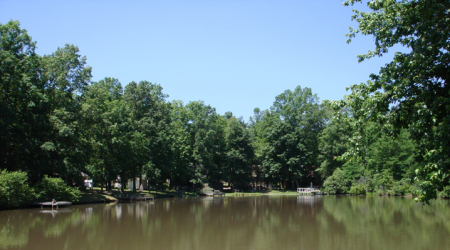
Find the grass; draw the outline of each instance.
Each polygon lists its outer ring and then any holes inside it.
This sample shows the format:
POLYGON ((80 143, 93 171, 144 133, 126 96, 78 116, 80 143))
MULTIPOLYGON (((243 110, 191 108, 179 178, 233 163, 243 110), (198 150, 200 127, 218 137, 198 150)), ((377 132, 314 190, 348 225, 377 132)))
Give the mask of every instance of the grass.
MULTIPOLYGON (((142 191, 144 192, 134 191, 126 189, 122 192, 118 189, 114 189, 109 192, 108 193, 104 187, 103 194, 100 187, 95 187, 91 190, 93 190, 93 194, 97 193, 98 194, 113 197, 111 198, 122 196, 133 196, 138 197, 144 195, 148 195, 153 196, 156 198, 163 198, 181 196, 181 195, 174 190, 169 190, 163 191, 151 190, 150 192, 147 190, 142 191)), ((193 192, 185 192, 182 197, 195 197, 199 196, 197 193, 193 192)))
POLYGON ((82 192, 80 199, 76 202, 74 203, 89 203, 106 202, 110 202, 117 201, 117 199, 112 196, 106 194, 96 193, 92 193, 82 192))
MULTIPOLYGON (((152 196, 156 198, 162 198, 181 197, 180 194, 173 190, 160 191, 154 190, 149 191, 145 189, 143 192, 135 191, 135 192, 126 189, 121 193, 119 189, 114 189, 110 192, 108 192, 104 189, 102 194, 100 187, 94 187, 92 192, 82 192, 82 196, 78 203, 88 203, 103 202, 118 201, 115 197, 124 196, 133 196, 138 197, 144 195, 148 195, 152 196)), ((242 195, 249 196, 271 195, 272 196, 299 195, 296 191, 288 190, 263 190, 263 191, 231 193, 225 193, 225 196, 230 197, 242 195)), ((186 197, 198 197, 199 195, 194 192, 186 192, 181 196, 186 197)))
MULTIPOLYGON (((298 195, 297 191, 287 190, 272 190, 265 193, 268 195, 298 195)), ((260 191, 263 192, 267 192, 265 191, 260 191)))
POLYGON ((265 190, 261 191, 249 192, 230 193, 226 193, 226 196, 230 196, 245 195, 247 196, 252 195, 256 196, 257 195, 280 195, 278 196, 285 195, 297 195, 299 194, 295 191, 289 190, 265 190))

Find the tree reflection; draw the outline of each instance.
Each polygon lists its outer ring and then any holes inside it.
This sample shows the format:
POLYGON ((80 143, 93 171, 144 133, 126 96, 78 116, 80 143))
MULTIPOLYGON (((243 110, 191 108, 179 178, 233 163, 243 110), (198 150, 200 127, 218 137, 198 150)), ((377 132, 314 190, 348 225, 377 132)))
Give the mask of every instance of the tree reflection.
MULTIPOLYGON (((346 238, 351 239, 355 249, 361 249, 370 246, 376 246, 381 244, 391 246, 396 249, 428 249, 431 245, 435 249, 443 249, 447 246, 442 244, 442 235, 449 235, 450 224, 447 219, 450 214, 449 205, 448 201, 439 200, 430 206, 423 206, 409 198, 387 197, 347 197, 331 196, 324 200, 323 205, 327 215, 321 218, 321 223, 325 226, 323 230, 333 233, 345 232, 346 238), (334 228, 341 228, 341 230, 334 230, 334 228)), ((336 240, 332 238, 325 239, 333 242, 324 242, 324 244, 337 246, 337 248, 346 246, 348 242, 336 240)))
POLYGON ((35 248, 64 249, 127 249, 131 248, 180 249, 272 249, 276 248, 295 249, 340 249, 391 248, 401 249, 414 248, 445 248, 449 241, 449 221, 450 211, 448 201, 437 202, 431 206, 422 207, 411 199, 376 197, 345 197, 331 196, 303 197, 264 196, 260 197, 248 197, 201 199, 163 199, 150 203, 128 203, 87 206, 74 206, 66 213, 43 214, 36 210, 3 211, 0 215, 0 247, 5 249, 20 247, 31 249, 35 248))

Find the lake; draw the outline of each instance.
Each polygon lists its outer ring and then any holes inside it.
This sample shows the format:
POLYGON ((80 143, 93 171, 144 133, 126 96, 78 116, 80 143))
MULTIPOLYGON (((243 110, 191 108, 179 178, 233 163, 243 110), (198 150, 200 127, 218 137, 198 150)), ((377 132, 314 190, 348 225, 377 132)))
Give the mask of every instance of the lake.
POLYGON ((232 250, 289 249, 351 249, 450 249, 450 205, 448 200, 433 200, 430 206, 423 206, 409 198, 387 197, 311 196, 242 196, 238 197, 167 199, 157 199, 153 202, 133 203, 122 203, 73 206, 56 211, 36 209, 27 209, 0 211, 0 249, 170 249, 215 250, 228 249, 232 250))

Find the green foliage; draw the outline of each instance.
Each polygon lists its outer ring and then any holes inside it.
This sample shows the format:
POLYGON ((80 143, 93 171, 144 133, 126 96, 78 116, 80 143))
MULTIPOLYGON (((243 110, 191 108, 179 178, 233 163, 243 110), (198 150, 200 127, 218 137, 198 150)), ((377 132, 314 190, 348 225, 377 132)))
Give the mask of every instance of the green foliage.
POLYGON ((392 188, 394 184, 394 180, 392 174, 388 169, 384 169, 381 173, 377 173, 373 175, 373 180, 375 188, 375 191, 377 194, 384 195, 388 194, 388 191, 392 188))
POLYGON ((190 182, 199 188, 206 182, 210 183, 223 180, 225 177, 225 146, 225 132, 226 122, 225 118, 217 114, 214 108, 201 102, 189 102, 186 106, 187 115, 188 119, 185 125, 188 135, 188 141, 187 139, 189 154, 189 170, 191 178, 190 182))
POLYGON ((58 47, 55 52, 40 58, 41 67, 42 67, 40 80, 44 86, 43 92, 48 99, 47 105, 48 109, 46 116, 49 118, 50 127, 45 131, 40 131, 43 135, 43 151, 42 155, 48 156, 51 160, 48 164, 35 168, 30 171, 30 178, 33 178, 33 183, 37 182, 43 175, 57 173, 61 177, 67 180, 74 181, 79 178, 80 172, 84 171, 88 150, 82 136, 82 130, 87 127, 84 119, 82 119, 81 97, 90 81, 92 68, 86 65, 86 57, 79 56, 79 49, 77 46, 66 44, 63 48, 58 47))
POLYGON ((79 95, 90 80, 91 69, 85 66, 85 58, 80 59, 77 46, 67 45, 63 48, 58 48, 56 52, 42 57, 35 54, 35 44, 25 30, 21 30, 18 22, 11 21, 4 25, 0 24, 0 59, 1 63, 0 76, 0 144, 2 148, 0 152, 0 169, 21 170, 27 172, 31 183, 36 183, 42 175, 57 173, 67 179, 76 178, 84 167, 84 150, 80 141, 79 128, 83 121, 79 119, 79 95))
MULTIPOLYGON (((38 196, 43 199, 58 198, 59 189, 74 194, 69 199, 76 200, 76 191, 64 188, 62 180, 45 179, 41 181, 42 176, 56 174, 67 182, 80 184, 80 172, 89 173, 101 187, 120 176, 122 180, 146 176, 156 185, 169 178, 172 186, 187 186, 199 188, 204 184, 225 181, 235 185, 246 186, 252 181, 269 183, 286 188, 298 185, 320 184, 327 177, 329 192, 342 193, 349 191, 350 183, 359 179, 352 192, 361 194, 359 183, 371 191, 384 193, 405 193, 399 180, 417 175, 428 197, 443 185, 448 185, 447 172, 449 149, 447 145, 447 104, 446 79, 425 77, 426 72, 412 72, 419 77, 418 89, 397 75, 412 75, 399 69, 404 66, 398 59, 410 56, 402 54, 395 57, 396 64, 389 64, 367 84, 353 86, 351 95, 341 102, 335 102, 336 116, 343 119, 329 121, 331 111, 329 103, 320 104, 318 96, 308 88, 297 87, 277 95, 271 109, 262 111, 256 108, 249 124, 227 112, 222 116, 212 107, 200 101, 190 102, 185 107, 181 101, 167 102, 161 86, 147 81, 129 83, 124 89, 117 79, 107 77, 97 82, 90 82, 92 69, 86 65, 86 58, 79 55, 77 46, 67 44, 49 55, 39 56, 35 54, 35 44, 24 30, 20 29, 18 22, 12 21, 0 26, 0 59, 1 63, 0 86, 0 169, 21 170, 27 173, 31 185, 39 182, 38 196), (399 89, 414 91, 405 97, 399 96, 399 89), (422 159, 427 166, 416 171, 418 159, 422 159), (312 174, 316 167, 320 175, 312 174), (429 88, 436 90, 430 95, 429 88)), ((376 1, 384 4, 369 3, 379 13, 366 15, 358 12, 356 18, 361 25, 361 31, 384 38, 390 35, 378 33, 376 26, 390 25, 390 15, 386 24, 377 23, 370 27, 364 25, 393 11, 388 6, 402 8, 411 2, 423 9, 420 1, 376 1)), ((429 65, 429 73, 436 77, 441 66, 429 65)), ((423 49, 416 37, 412 36, 416 43, 410 45, 414 49, 423 49)), ((386 40, 377 40, 377 47, 386 45, 386 40)), ((385 51, 379 50, 372 55, 381 55, 385 51)), ((411 57, 417 59, 418 54, 414 52, 411 57)), ((440 7, 433 6, 432 11, 437 11, 440 7)), ((446 47, 439 50, 446 55, 446 47)))
POLYGON ((403 178, 403 176, 408 175, 411 179, 414 169, 418 167, 415 160, 416 156, 415 151, 415 144, 409 138, 409 132, 404 128, 396 138, 389 137, 382 134, 372 144, 368 146, 367 155, 367 167, 368 169, 380 172, 384 169, 388 169, 393 175, 394 180, 399 180, 403 178))
POLYGON ((256 136, 264 138, 258 138, 261 149, 256 151, 262 155, 260 164, 264 166, 263 174, 268 178, 274 180, 281 180, 285 183, 290 183, 301 178, 305 181, 310 172, 306 169, 311 169, 316 163, 318 153, 318 135, 323 129, 325 122, 325 113, 322 107, 319 103, 317 95, 312 93, 311 88, 302 88, 298 85, 294 91, 288 90, 277 96, 273 105, 270 111, 266 111, 263 116, 255 117, 256 121, 254 125, 256 136))
POLYGON ((44 87, 42 83, 39 79, 40 65, 39 58, 35 53, 35 42, 32 41, 26 30, 20 29, 18 21, 11 21, 6 24, 0 24, 0 127, 0 169, 29 171, 34 170, 30 166, 41 166, 40 164, 50 159, 44 155, 36 160, 35 156, 43 152, 42 148, 44 141, 43 135, 48 129, 48 117, 46 117, 48 110, 45 104, 47 99, 43 92, 44 87))
POLYGON ((332 121, 327 124, 325 128, 319 135, 319 145, 318 145, 320 153, 318 157, 318 161, 320 162, 320 167, 316 170, 321 174, 322 178, 326 179, 327 177, 331 176, 335 169, 341 168, 345 161, 340 161, 336 159, 346 152, 348 148, 348 142, 351 132, 351 131, 344 123, 337 121, 332 121))
POLYGON ((450 186, 446 186, 446 188, 445 186, 441 192, 439 192, 438 196, 442 198, 450 198, 450 186))
POLYGON ((90 158, 88 168, 89 171, 98 184, 99 182, 102 188, 105 180, 115 180, 119 172, 118 165, 125 164, 124 160, 126 152, 124 149, 126 148, 126 130, 127 126, 126 121, 127 115, 123 101, 122 103, 123 91, 121 84, 117 79, 111 78, 106 78, 97 82, 93 82, 86 90, 83 96, 82 112, 86 127, 82 132, 90 149, 89 154, 90 158))
POLYGON ((3 169, 0 173, 0 208, 9 208, 18 207, 25 204, 31 200, 34 196, 33 190, 29 187, 28 182, 28 178, 26 173, 20 171, 16 172, 10 172, 3 169))
MULTIPOLYGON (((168 154, 169 152, 167 140, 167 130, 169 122, 169 106, 165 101, 167 95, 163 93, 160 85, 145 81, 140 81, 139 83, 133 82, 129 83, 125 88, 123 99, 125 104, 125 111, 128 115, 127 120, 126 140, 130 143, 126 154, 129 156, 125 157, 127 169, 123 169, 122 173, 126 173, 130 177, 140 176, 150 170, 153 170, 146 167, 157 166, 162 170, 166 170, 170 164, 168 154)), ((163 172, 162 178, 168 177, 163 172)))
POLYGON ((348 193, 354 195, 365 195, 366 193, 366 186, 362 184, 356 183, 354 183, 351 187, 348 193))
POLYGON ((226 160, 225 165, 225 179, 234 184, 240 186, 246 186, 250 182, 251 172, 250 166, 254 157, 254 151, 251 145, 250 137, 248 132, 238 120, 234 117, 229 117, 227 121, 227 126, 225 129, 225 156, 226 160))
POLYGON ((76 188, 71 187, 66 184, 61 178, 54 178, 45 176, 35 187, 37 198, 38 200, 47 201, 54 199, 58 201, 62 201, 62 200, 71 202, 78 201, 81 196, 81 192, 76 188))
POLYGON ((403 180, 395 181, 394 183, 390 190, 389 189, 387 193, 388 195, 397 196, 404 196, 408 194, 412 194, 414 193, 414 189, 409 180, 405 179, 401 179, 403 180))
MULTIPOLYGON (((450 99, 448 66, 450 62, 448 42, 450 38, 448 11, 450 7, 450 1, 411 0, 407 1, 380 0, 367 2, 370 12, 354 10, 355 14, 352 19, 358 21, 359 29, 350 29, 348 43, 359 33, 374 36, 375 48, 366 54, 358 56, 360 61, 376 56, 381 56, 395 45, 399 44, 409 49, 407 53, 396 52, 392 61, 381 68, 378 75, 372 74, 369 81, 365 84, 351 86, 351 93, 342 100, 334 103, 335 108, 339 110, 343 107, 351 108, 355 113, 348 121, 351 127, 355 129, 352 138, 352 146, 346 155, 350 157, 360 157, 363 153, 361 147, 363 140, 363 135, 361 131, 368 120, 381 123, 389 136, 399 135, 402 129, 408 129, 412 138, 417 144, 422 161, 416 172, 416 177, 420 184, 421 194, 418 199, 423 202, 428 202, 431 198, 436 198, 437 190, 442 190, 443 186, 448 184, 450 160, 450 133, 450 99)), ((362 0, 345 1, 345 5, 351 5, 362 0)))
POLYGON ((348 192, 350 187, 350 182, 345 176, 345 172, 339 168, 337 168, 333 173, 333 174, 326 179, 323 185, 324 188, 326 193, 333 194, 344 194, 348 192))

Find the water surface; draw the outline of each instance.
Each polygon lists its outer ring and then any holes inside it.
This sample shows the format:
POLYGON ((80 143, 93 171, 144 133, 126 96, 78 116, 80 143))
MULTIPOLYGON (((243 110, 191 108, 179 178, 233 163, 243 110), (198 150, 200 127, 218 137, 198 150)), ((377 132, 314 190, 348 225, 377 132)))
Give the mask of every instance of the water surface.
POLYGON ((423 206, 408 198, 331 196, 256 196, 251 197, 200 198, 190 199, 158 199, 154 202, 142 203, 125 203, 73 206, 56 211, 36 209, 28 209, 0 211, 0 249, 177 249, 215 250, 228 249, 303 249, 307 250, 326 249, 450 249, 450 201, 444 200, 433 201, 431 206, 423 206))

